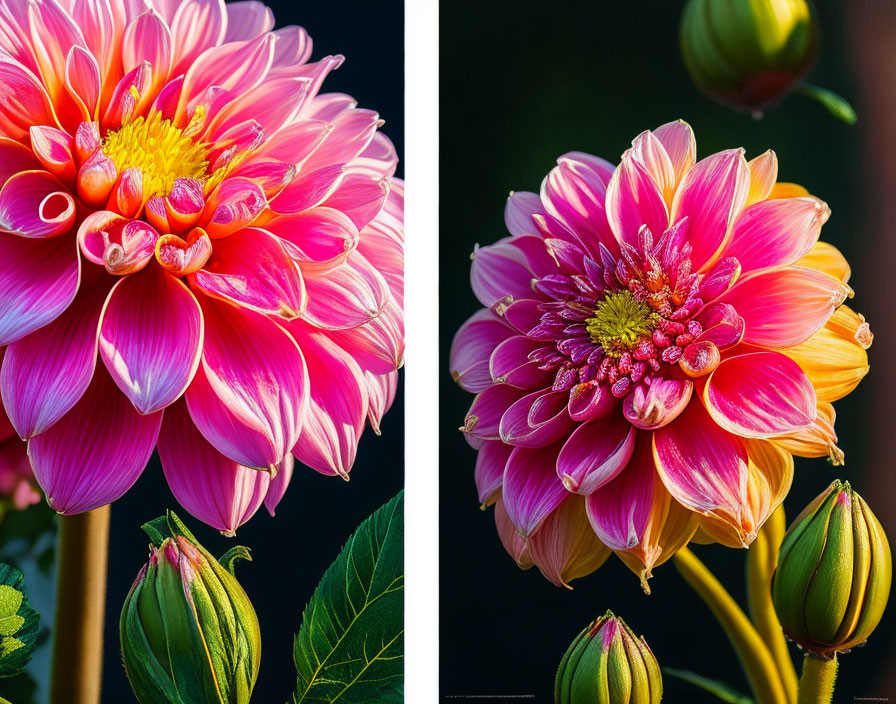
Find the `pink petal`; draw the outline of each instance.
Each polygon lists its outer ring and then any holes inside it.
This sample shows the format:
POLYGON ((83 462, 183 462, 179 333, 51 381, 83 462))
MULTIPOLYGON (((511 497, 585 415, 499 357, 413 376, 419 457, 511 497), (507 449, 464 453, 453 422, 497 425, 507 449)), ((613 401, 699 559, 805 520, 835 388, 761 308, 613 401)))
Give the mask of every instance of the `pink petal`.
POLYGON ((293 455, 289 453, 284 458, 278 466, 275 476, 270 483, 269 488, 264 500, 264 504, 271 516, 274 516, 276 508, 286 491, 293 475, 295 459, 293 455))
POLYGON ((610 481, 624 470, 632 455, 638 431, 619 414, 614 414, 606 418, 582 424, 569 436, 559 453, 557 464, 557 474, 568 491, 585 495, 589 495, 610 481))
POLYGON ((691 398, 694 383, 687 379, 671 379, 655 378, 650 385, 638 384, 626 397, 623 403, 623 410, 625 418, 636 427, 648 430, 663 427, 678 417, 687 406, 691 398))
POLYGON ((511 405, 524 396, 526 392, 515 388, 507 384, 496 384, 485 389, 476 396, 466 416, 463 431, 476 438, 487 440, 500 440, 499 428, 502 416, 511 405))
MULTIPOLYGON (((699 403, 691 403, 683 414, 673 423, 654 432, 654 457, 659 474, 668 490, 676 500, 687 508, 741 526, 750 521, 743 521, 748 508, 747 485, 749 471, 746 441, 720 428, 699 403)), ((751 542, 752 536, 744 535, 745 543, 751 542)))
POLYGON ((513 329, 491 311, 487 309, 481 309, 466 321, 457 332, 452 343, 450 355, 450 367, 453 378, 465 390, 476 394, 492 384, 492 378, 489 369, 489 359, 493 350, 502 342, 515 334, 513 329))
POLYGON ((297 459, 322 474, 347 477, 355 458, 358 442, 365 426, 368 404, 365 381, 362 372, 352 357, 322 334, 310 331, 306 326, 295 324, 292 329, 306 361, 310 383, 310 402, 299 439, 293 450, 297 459))
POLYGON ((288 252, 306 268, 325 271, 345 261, 351 251, 357 247, 359 239, 358 229, 347 215, 331 208, 319 207, 297 213, 278 217, 265 225, 266 229, 284 241, 288 252))
POLYGON ((611 165, 605 162, 605 168, 595 172, 588 163, 578 160, 574 154, 568 154, 558 159, 558 166, 551 171, 543 184, 541 200, 546 211, 558 219, 587 244, 591 246, 591 251, 598 252, 598 242, 612 247, 615 239, 607 219, 605 204, 608 183, 613 170, 611 165))
POLYGON ((504 548, 521 569, 530 569, 534 564, 529 553, 527 541, 520 536, 516 528, 510 521, 504 505, 503 499, 499 496, 496 501, 494 517, 497 531, 501 542, 504 548))
POLYGON ((9 138, 19 142, 27 142, 29 128, 35 124, 51 126, 58 126, 50 99, 40 80, 31 72, 9 56, 0 57, 0 93, 6 96, 15 96, 15 100, 4 100, 0 106, 0 136, 9 138))
POLYGON ((744 342, 768 348, 786 348, 802 343, 825 324, 838 306, 845 300, 849 289, 834 278, 820 272, 803 267, 790 267, 761 271, 745 276, 720 299, 731 306, 745 322, 744 342))
POLYGON ((224 42, 243 41, 253 39, 260 35, 273 29, 275 22, 272 10, 262 3, 255 0, 242 0, 238 2, 227 3, 225 7, 227 15, 227 28, 224 42))
POLYGON ((237 528, 247 522, 262 504, 271 483, 271 473, 245 467, 220 454, 198 431, 190 418, 185 401, 172 406, 166 411, 158 441, 158 450, 167 482, 176 499, 190 514, 229 536, 234 535, 237 528))
POLYGON ((320 205, 335 192, 345 174, 344 164, 327 165, 319 169, 300 172, 280 194, 271 203, 272 210, 277 213, 296 213, 320 205))
POLYGON ((554 375, 549 371, 538 369, 541 363, 536 361, 530 361, 529 356, 534 351, 543 347, 545 343, 522 335, 511 337, 497 345, 492 352, 490 359, 490 372, 493 380, 497 383, 507 383, 521 388, 530 389, 542 388, 549 383, 554 375))
POLYGON ((140 65, 144 61, 148 61, 152 67, 153 87, 151 91, 155 92, 164 84, 168 77, 173 57, 172 34, 163 17, 151 8, 134 18, 125 28, 122 40, 122 66, 125 73, 129 72, 140 65))
MULTIPOLYGON (((70 184, 74 182, 77 175, 77 169, 73 153, 74 141, 67 133, 54 128, 43 126, 33 126, 30 131, 31 146, 34 154, 31 158, 33 164, 35 155, 40 161, 40 166, 36 165, 18 169, 20 171, 31 169, 44 168, 59 180, 70 184)), ((21 156, 13 152, 10 156, 13 164, 20 161, 21 156)), ((3 150, 5 158, 9 150, 3 150)))
POLYGON ((510 454, 514 448, 500 441, 485 441, 479 451, 476 459, 475 472, 475 479, 480 504, 484 507, 494 502, 500 494, 505 467, 510 454))
POLYGON ((569 392, 568 411, 571 418, 579 423, 602 418, 617 406, 617 400, 606 386, 601 386, 594 381, 575 385, 569 392))
POLYGON ((828 218, 831 210, 817 198, 805 197, 762 201, 746 208, 735 223, 730 241, 726 244, 724 255, 738 258, 744 272, 770 267, 791 265, 806 254, 818 239, 821 228, 828 218))
POLYGON ((344 264, 322 275, 307 275, 305 280, 308 302, 303 318, 316 327, 331 330, 342 330, 366 324, 381 314, 389 304, 391 297, 386 279, 356 250, 348 258, 344 264))
POLYGON ((506 202, 504 214, 505 224, 511 234, 517 236, 537 234, 539 230, 532 215, 544 215, 546 211, 539 195, 531 192, 513 192, 506 202))
POLYGON ((125 277, 113 288, 106 306, 100 333, 100 354, 112 378, 141 414, 148 414, 163 409, 179 398, 189 385, 198 368, 203 336, 203 317, 195 297, 183 283, 157 267, 151 267, 146 271, 125 277))
POLYGON ((20 436, 26 438, 44 432, 68 412, 80 399, 90 384, 96 365, 97 345, 101 313, 108 294, 108 285, 99 284, 84 288, 66 310, 52 322, 7 347, 0 376, 0 391, 10 419, 20 436))
POLYGON ((186 393, 186 400, 192 417, 203 436, 219 451, 231 459, 247 467, 265 468, 278 464, 297 442, 308 403, 308 374, 300 349, 289 334, 270 320, 259 314, 212 298, 201 297, 200 302, 205 322, 205 334, 200 369, 186 393))
POLYGON ((674 197, 671 222, 677 222, 687 216, 689 227, 689 241, 694 248, 691 258, 695 269, 701 269, 705 263, 712 261, 728 237, 730 227, 744 206, 749 186, 749 170, 741 148, 717 153, 702 160, 686 173, 674 197))
POLYGON ((523 537, 529 537, 536 532, 548 515, 556 509, 569 494, 558 477, 556 471, 556 464, 559 445, 553 445, 540 448, 515 448, 510 455, 505 470, 503 482, 503 498, 508 517, 523 537))
POLYGON ((223 0, 193 0, 189 2, 181 2, 174 16, 169 22, 172 36, 172 46, 175 48, 177 59, 172 69, 172 76, 181 73, 206 49, 219 45, 224 39, 227 23, 227 14, 223 0))
POLYGON ((811 426, 817 414, 815 389, 809 379, 796 362, 777 352, 759 352, 732 357, 724 360, 708 378, 703 394, 704 403, 711 416, 724 429, 743 437, 764 438, 797 432, 811 426))
POLYGON ((676 183, 680 183, 684 175, 694 164, 696 160, 696 140, 689 124, 681 120, 664 124, 654 130, 653 134, 664 147, 673 167, 676 183))
POLYGON ((300 270, 278 238, 265 230, 254 228, 248 228, 216 242, 213 255, 204 267, 191 276, 191 283, 210 296, 220 298, 261 313, 291 320, 300 316, 305 307, 305 286, 300 270))
POLYGON ((0 187, 10 178, 19 172, 37 170, 41 169, 41 163, 36 159, 32 150, 20 143, 9 139, 0 137, 0 187))
POLYGON ((387 374, 401 367, 404 361, 404 327, 401 311, 392 303, 381 314, 367 324, 344 330, 331 331, 328 336, 351 355, 363 370, 377 374, 387 374))
POLYGON ((54 510, 65 515, 80 513, 108 504, 122 496, 136 481, 149 459, 155 446, 163 414, 140 415, 103 370, 98 370, 83 397, 67 414, 50 428, 30 440, 28 450, 35 476, 45 493, 49 504, 54 510))
POLYGON ((0 192, 0 230, 30 238, 40 238, 53 237, 69 231, 75 223, 75 201, 56 177, 45 171, 26 171, 17 174, 8 179, 0 192))
POLYGON ((397 393, 398 385, 398 372, 394 370, 386 374, 377 374, 364 369, 364 380, 368 399, 367 418, 375 434, 381 435, 380 425, 383 417, 393 404, 397 393))
POLYGON ((212 239, 223 238, 244 228, 251 224, 267 205, 266 196, 259 186, 253 182, 243 178, 230 178, 224 180, 208 198, 200 223, 212 239))
POLYGON ((68 307, 77 292, 81 275, 81 263, 77 251, 77 245, 68 238, 55 238, 39 240, 32 240, 0 232, 0 347, 7 345, 50 323, 68 307))
POLYGON ((606 194, 606 208, 609 224, 619 240, 634 245, 638 244, 638 235, 642 226, 647 226, 655 237, 659 237, 667 228, 670 222, 667 207, 661 192, 648 171, 631 153, 625 155, 611 178, 606 194))
POLYGON ((390 192, 390 182, 378 174, 373 176, 360 170, 346 169, 343 176, 336 186, 321 203, 322 206, 334 209, 346 214, 359 229, 363 228, 372 222, 379 214, 390 192))
POLYGON ((557 441, 567 436, 574 425, 566 411, 567 395, 565 391, 551 391, 539 390, 522 397, 507 409, 501 419, 499 428, 501 440, 508 444, 521 447, 541 447, 557 441))
POLYGON ((476 249, 472 256, 471 283, 474 294, 485 307, 491 307, 497 302, 509 296, 514 300, 530 299, 541 297, 532 289, 533 273, 528 259, 521 249, 514 244, 509 237, 491 245, 476 249))
POLYGON ((82 221, 78 229, 77 240, 81 251, 85 258, 96 264, 104 266, 108 273, 118 275, 130 274, 142 270, 153 258, 159 236, 158 232, 151 226, 142 220, 130 220, 110 211, 98 211, 91 214, 82 221))
POLYGON ((661 141, 651 131, 644 131, 633 141, 630 153, 645 169, 651 177, 666 201, 671 202, 678 180, 674 166, 661 141))

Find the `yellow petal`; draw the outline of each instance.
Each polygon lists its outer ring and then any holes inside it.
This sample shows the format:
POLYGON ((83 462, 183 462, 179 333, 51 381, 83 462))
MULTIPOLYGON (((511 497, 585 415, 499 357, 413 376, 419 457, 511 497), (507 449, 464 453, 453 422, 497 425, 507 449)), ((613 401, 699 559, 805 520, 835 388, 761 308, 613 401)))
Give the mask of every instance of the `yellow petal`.
POLYGON ((821 271, 835 278, 843 283, 847 283, 851 275, 851 269, 845 258, 837 248, 830 244, 819 240, 807 254, 794 264, 821 271))
POLYGON ((775 185, 778 171, 778 162, 774 151, 769 150, 748 162, 750 174, 750 183, 746 206, 759 202, 768 198, 775 185))
POLYGON ((809 196, 810 194, 808 190, 798 184, 785 182, 778 182, 773 186, 767 199, 776 199, 809 196))
POLYGON ((833 405, 828 402, 820 402, 818 406, 818 413, 815 421, 812 426, 791 435, 775 438, 774 442, 783 449, 795 455, 808 458, 823 457, 827 456, 834 466, 844 465, 844 454, 837 444, 837 437, 834 429, 836 414, 833 405))

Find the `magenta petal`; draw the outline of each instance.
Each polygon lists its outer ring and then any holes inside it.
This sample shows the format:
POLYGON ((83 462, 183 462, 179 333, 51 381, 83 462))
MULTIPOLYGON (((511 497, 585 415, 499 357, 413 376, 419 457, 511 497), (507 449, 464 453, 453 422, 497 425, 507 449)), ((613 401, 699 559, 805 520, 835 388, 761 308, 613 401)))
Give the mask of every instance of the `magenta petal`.
POLYGON ((527 448, 515 448, 510 455, 505 470, 503 482, 503 502, 509 518, 523 537, 528 537, 535 533, 547 516, 558 507, 569 494, 558 477, 556 471, 556 464, 559 445, 553 445, 546 447, 533 449, 527 448))
POLYGON ((381 314, 389 304, 391 296, 386 279, 356 250, 349 257, 345 263, 325 273, 308 273, 305 277, 305 285, 308 297, 308 301, 303 318, 316 327, 328 330, 341 330, 356 327, 369 322, 381 314))
POLYGON ((617 400, 606 385, 602 386, 595 382, 588 382, 575 385, 569 392, 568 410, 571 418, 579 423, 605 417, 617 404, 617 400))
POLYGON ((200 301, 205 322, 205 335, 200 368, 185 394, 190 414, 203 436, 224 455, 246 467, 265 468, 278 464, 297 442, 308 403, 308 375, 301 351, 291 336, 272 321, 257 313, 203 296, 200 301))
POLYGON ((741 149, 732 149, 712 155, 700 161, 684 175, 681 183, 676 191, 672 207, 672 223, 687 217, 689 225, 689 241, 694 248, 691 258, 695 269, 699 269, 714 257, 727 238, 733 221, 745 204, 750 181, 749 170, 741 149))
POLYGON ((0 190, 0 230, 30 238, 42 238, 53 237, 69 231, 75 222, 75 201, 56 177, 45 171, 25 171, 12 176, 0 190))
POLYGON ((0 187, 13 176, 24 171, 40 170, 41 165, 32 150, 20 143, 4 137, 0 137, 0 187))
POLYGON ((731 432, 744 437, 765 438, 797 432, 810 426, 817 416, 817 399, 812 383, 796 362, 777 352, 758 352, 724 359, 708 378, 703 394, 703 399, 709 413, 720 426, 731 432))
POLYGON ((655 237, 659 237, 669 226, 669 218, 667 207, 659 188, 645 167, 631 154, 626 154, 612 176, 606 193, 606 211, 610 226, 619 240, 636 246, 639 241, 638 236, 642 226, 646 225, 655 237))
POLYGON ((476 396, 466 416, 463 431, 471 436, 485 440, 500 440, 499 428, 502 416, 509 407, 525 395, 525 391, 520 390, 507 384, 496 384, 485 389, 476 396))
POLYGON ((286 491, 293 475, 295 460, 293 455, 289 452, 277 467, 275 476, 270 483, 268 491, 264 499, 264 504, 271 516, 275 515, 276 508, 286 491))
POLYGON ((345 330, 331 331, 330 338, 352 355, 355 360, 364 371, 380 374, 386 374, 400 368, 404 360, 404 325, 401 312, 394 303, 390 303, 382 314, 366 324, 345 330))
POLYGON ((536 234, 538 229, 532 215, 543 216, 546 212, 538 194, 527 192, 513 192, 509 197, 505 206, 504 218, 507 229, 512 235, 519 236, 536 234))
POLYGON ((634 454, 623 472, 610 482, 589 496, 587 500, 588 517, 595 532, 602 542, 613 550, 631 550, 640 544, 648 525, 654 501, 656 483, 660 481, 656 470, 649 433, 640 434, 634 454))
POLYGON ((557 464, 557 473, 567 490, 584 495, 589 495, 610 481, 624 469, 632 456, 637 435, 637 429, 632 426, 619 414, 613 414, 607 418, 582 424, 569 436, 559 453, 557 464))
POLYGON ((683 175, 694 165, 696 158, 696 141, 691 127, 685 121, 679 120, 672 122, 666 123, 654 130, 653 134, 664 147, 673 167, 675 174, 676 182, 680 182, 683 175))
POLYGON ((671 379, 655 378, 650 385, 639 384, 627 396, 623 404, 623 411, 627 420, 635 426, 644 429, 655 429, 666 425, 676 418, 687 406, 691 398, 694 383, 688 379, 671 379))
POLYGON ((143 416, 137 412, 104 371, 100 369, 96 372, 89 388, 72 410, 45 432, 30 439, 28 450, 35 476, 45 493, 50 506, 58 512, 67 515, 80 513, 108 504, 122 496, 136 481, 149 459, 155 446, 162 420, 162 412, 143 416))
POLYGON ((500 422, 500 437, 507 444, 523 447, 541 447, 557 441, 568 435, 574 425, 567 412, 567 392, 561 391, 539 390, 522 397, 508 408, 503 415, 500 422))
POLYGON ((548 384, 554 375, 550 371, 546 371, 539 368, 541 362, 529 360, 529 354, 544 346, 544 342, 520 335, 511 337, 497 345, 491 353, 489 364, 490 373, 496 383, 507 383, 521 388, 530 389, 541 388, 548 384))
POLYGON ((475 472, 475 478, 480 504, 485 506, 494 502, 503 482, 504 471, 511 452, 514 448, 500 441, 485 441, 479 451, 476 459, 475 472))
POLYGON ((267 229, 282 240, 289 254, 306 267, 313 266, 321 271, 325 271, 345 261, 351 251, 357 247, 359 238, 358 229, 346 214, 331 208, 320 207, 298 213, 277 217, 266 225, 267 229))
POLYGON ((824 325, 839 305, 845 300, 849 289, 834 278, 816 270, 800 267, 788 267, 780 269, 764 270, 745 276, 724 295, 721 300, 731 305, 745 322, 744 342, 758 346, 778 349, 791 347, 803 342, 824 325))
POLYGON ((452 343, 450 355, 450 367, 452 376, 462 388, 473 393, 478 393, 492 384, 492 379, 489 367, 489 359, 494 348, 505 340, 514 335, 514 330, 490 310, 482 309, 476 313, 463 324, 456 334, 452 343))
POLYGON ((734 224, 731 238, 725 248, 724 255, 737 258, 744 272, 770 267, 791 265, 808 252, 818 239, 821 228, 828 218, 830 211, 826 204, 812 196, 761 201, 746 208, 734 224))
POLYGON ((748 457, 744 440, 720 428, 708 414, 701 403, 691 403, 683 414, 674 422, 654 432, 654 457, 661 479, 674 498, 687 508, 705 514, 723 513, 738 518, 747 502, 748 457))
POLYGON ((159 455, 168 484, 176 499, 190 514, 231 537, 238 527, 248 521, 261 505, 268 491, 271 480, 270 472, 247 468, 222 455, 201 435, 191 419, 184 401, 171 406, 166 412, 158 440, 159 455))
POLYGON ((108 294, 108 286, 95 285, 81 290, 75 300, 56 320, 8 346, 0 373, 0 391, 10 419, 21 438, 27 438, 45 431, 68 412, 78 401, 87 389, 94 374, 101 313, 108 294))
POLYGON ((56 238, 41 240, 31 240, 0 232, 0 346, 4 346, 49 323, 61 314, 73 300, 78 289, 81 275, 81 263, 77 251, 77 244, 68 238, 56 238))
POLYGON ((292 329, 306 362, 310 383, 310 402, 299 439, 292 451, 297 459, 322 474, 347 477, 355 458, 358 443, 366 421, 368 402, 365 382, 361 370, 350 355, 323 334, 310 331, 306 326, 294 325, 292 329))
POLYGON ((369 423, 376 434, 380 435, 380 424, 384 415, 393 404, 397 393, 398 379, 398 371, 392 371, 386 374, 377 374, 365 369, 364 380, 368 398, 367 416, 369 423))
POLYGON ((513 300, 529 299, 539 297, 532 289, 533 274, 528 257, 510 238, 506 238, 492 245, 476 249, 472 256, 471 283, 474 294, 485 307, 490 307, 507 296, 511 296, 513 300))
POLYGON ((267 315, 273 315, 289 320, 297 318, 305 308, 305 288, 301 272, 279 239, 267 231, 256 228, 247 228, 215 242, 213 255, 203 268, 192 275, 191 282, 208 295, 231 301, 239 305, 267 315))
POLYGON ((145 271, 124 277, 111 292, 104 314, 100 336, 100 354, 115 382, 141 414, 152 413, 168 406, 180 397, 189 385, 197 369, 202 348, 203 322, 201 310, 194 296, 184 284, 158 267, 150 267, 145 271))

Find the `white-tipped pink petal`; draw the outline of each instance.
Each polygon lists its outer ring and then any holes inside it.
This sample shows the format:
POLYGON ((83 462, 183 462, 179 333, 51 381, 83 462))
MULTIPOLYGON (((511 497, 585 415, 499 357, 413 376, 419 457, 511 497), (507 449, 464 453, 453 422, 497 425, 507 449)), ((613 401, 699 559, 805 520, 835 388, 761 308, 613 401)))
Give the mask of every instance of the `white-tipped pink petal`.
POLYGON ((503 498, 508 517, 522 537, 528 537, 535 533, 549 514, 555 510, 569 494, 558 477, 556 470, 557 455, 560 448, 559 444, 538 448, 515 448, 510 455, 506 465, 503 481, 503 498))
POLYGON ((74 298, 79 286, 81 274, 81 263, 76 244, 67 238, 33 240, 0 232, 0 347, 22 338, 52 321, 66 309, 74 298))
POLYGON ((200 368, 185 395, 193 421, 209 442, 230 459, 248 467, 265 468, 278 464, 296 444, 308 405, 308 375, 301 351, 289 334, 270 320, 259 314, 216 299, 201 297, 200 302, 205 323, 205 334, 200 368))
POLYGON ((619 240, 633 245, 637 244, 641 227, 646 226, 657 237, 666 230, 670 222, 667 207, 662 193, 649 172, 631 153, 627 153, 613 174, 608 187, 606 197, 606 213, 611 228, 619 240))
POLYGON ((672 206, 671 221, 676 223, 684 217, 688 217, 688 240, 693 248, 691 259, 696 270, 713 260, 728 238, 731 225, 744 206, 749 188, 749 170, 741 149, 732 149, 715 154, 700 161, 685 174, 676 192, 672 206))
POLYGON ((30 127, 35 124, 58 126, 50 98, 40 81, 33 73, 9 56, 0 56, 0 94, 7 96, 15 96, 15 100, 4 100, 0 106, 0 136, 26 143, 30 127))
POLYGON ((321 207, 297 213, 277 217, 264 227, 285 242, 286 249, 306 270, 325 271, 345 261, 350 253, 357 247, 359 239, 358 229, 347 215, 340 211, 331 208, 321 207))
POLYGON ((264 499, 264 504, 271 516, 275 515, 276 508, 286 491, 293 475, 295 460, 292 454, 288 453, 276 468, 276 472, 274 477, 271 481, 266 495, 264 499))
POLYGON ((308 300, 303 318, 316 327, 328 330, 341 330, 356 327, 369 322, 381 314, 389 304, 391 299, 388 283, 380 272, 375 269, 359 252, 354 251, 344 264, 320 275, 311 272, 304 278, 308 300))
POLYGON ((262 189, 255 183, 243 178, 231 178, 223 181, 208 198, 200 224, 212 239, 223 238, 251 224, 267 205, 267 199, 262 189))
POLYGON ((394 371, 384 374, 379 374, 364 370, 363 377, 368 399, 367 418, 373 430, 377 435, 381 434, 380 424, 384 415, 391 407, 396 397, 398 386, 398 372, 394 371))
POLYGON ((24 171, 10 177, 0 191, 0 230, 28 238, 42 238, 53 237, 69 231, 74 224, 76 215, 74 200, 55 176, 45 171, 24 171))
POLYGON ((828 218, 830 211, 826 204, 815 198, 805 197, 762 201, 746 208, 734 224, 731 238, 725 248, 724 255, 736 257, 744 272, 770 267, 791 265, 807 253, 818 239, 821 228, 828 218))
POLYGON ((557 474, 568 491, 585 495, 589 495, 610 481, 625 469, 633 453, 638 430, 632 426, 620 415, 615 414, 604 419, 583 423, 568 437, 559 453, 557 461, 557 474))
POLYGON ((717 423, 728 431, 744 437, 765 438, 799 432, 811 426, 817 415, 816 394, 812 383, 796 362, 777 352, 760 352, 731 357, 723 361, 708 378, 702 394, 706 408, 717 423))
POLYGON ((153 257, 159 235, 153 227, 141 220, 130 220, 110 211, 98 211, 85 218, 78 229, 77 240, 83 256, 94 264, 103 265, 108 273, 118 275, 134 273, 144 268, 153 257))
POLYGON ((232 302, 240 306, 265 314, 291 320, 301 316, 306 304, 305 286, 301 272, 279 239, 267 231, 256 228, 247 228, 215 243, 213 254, 204 267, 191 276, 191 282, 206 294, 232 302))
POLYGON ((146 60, 152 65, 152 93, 156 92, 165 82, 168 77, 173 57, 173 51, 171 31, 162 16, 153 9, 149 9, 132 19, 125 29, 122 40, 122 66, 126 73, 136 68, 146 60))
POLYGON ((262 504, 271 484, 271 472, 247 468, 222 455, 206 441, 193 424, 185 404, 181 400, 166 411, 158 441, 158 450, 167 483, 178 502, 192 515, 228 536, 232 536, 238 528, 251 518, 262 504))
POLYGON ((271 207, 274 212, 283 214, 300 212, 320 205, 335 192, 345 175, 345 167, 341 164, 335 164, 312 170, 300 172, 272 202, 271 207))
POLYGON ((198 302, 188 288, 180 281, 155 266, 147 270, 127 277, 116 284, 106 305, 100 333, 100 354, 109 372, 121 390, 142 414, 153 413, 171 404, 183 394, 198 368, 203 336, 203 318, 198 302))
POLYGON ((673 421, 687 406, 692 396, 693 382, 688 379, 654 379, 650 385, 639 384, 627 395, 623 403, 623 412, 626 419, 634 426, 647 430, 663 427, 673 421))
POLYGON ((263 3, 256 0, 239 0, 241 1, 226 3, 225 8, 227 16, 225 42, 242 41, 253 39, 264 33, 272 30, 275 24, 273 12, 263 3))
POLYGON ((52 508, 58 512, 67 515, 85 512, 112 502, 124 494, 136 481, 149 459, 155 446, 163 414, 140 415, 104 371, 100 369, 95 374, 90 386, 77 404, 61 419, 43 433, 30 439, 28 450, 34 473, 52 508))
POLYGON ((361 370, 351 357, 323 334, 315 332, 304 325, 296 324, 291 327, 305 359, 310 383, 309 405, 300 437, 292 451, 298 460, 323 474, 346 477, 354 461, 357 445, 365 425, 368 407, 366 384, 361 370))
MULTIPOLYGON (((67 133, 51 127, 41 126, 33 126, 30 131, 31 146, 33 151, 32 161, 35 157, 40 161, 41 166, 61 181, 68 183, 72 183, 78 174, 73 151, 74 145, 73 140, 67 133)), ((10 154, 16 166, 24 166, 14 154, 10 154)), ((23 171, 38 168, 35 166, 25 166, 25 168, 17 168, 16 171, 23 171)), ((6 150, 2 150, 3 157, 7 156, 6 150)))
POLYGON ((0 392, 10 420, 20 436, 26 439, 45 431, 69 411, 86 391, 94 374, 101 314, 108 292, 108 286, 101 283, 82 289, 69 307, 54 321, 7 346, 0 375, 0 392))
POLYGON ((731 306, 746 324, 742 340, 749 344, 776 349, 795 346, 803 342, 824 325, 836 309, 846 298, 851 289, 827 274, 803 267, 787 267, 756 272, 742 278, 720 299, 731 306))
POLYGON ((675 176, 676 184, 680 183, 683 176, 694 164, 696 160, 696 142, 693 131, 689 124, 681 120, 666 123, 654 130, 653 134, 664 147, 672 165, 675 176))

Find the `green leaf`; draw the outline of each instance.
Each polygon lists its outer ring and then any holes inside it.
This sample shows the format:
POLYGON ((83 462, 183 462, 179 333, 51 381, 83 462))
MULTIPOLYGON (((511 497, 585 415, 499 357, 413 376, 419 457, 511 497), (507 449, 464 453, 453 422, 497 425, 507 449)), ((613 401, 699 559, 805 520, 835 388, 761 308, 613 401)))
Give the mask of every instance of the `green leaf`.
POLYGON ((827 109, 830 114, 848 125, 854 125, 857 121, 857 115, 851 105, 842 97, 830 90, 804 82, 797 87, 796 92, 800 94, 815 100, 827 109))
POLYGON ((750 697, 739 692, 726 683, 716 680, 710 679, 689 671, 663 667, 663 672, 668 675, 678 678, 687 682, 714 695, 721 701, 731 704, 754 704, 750 697))
POLYGON ((30 660, 36 645, 39 628, 39 617, 36 611, 32 608, 24 591, 24 575, 18 570, 6 564, 0 564, 0 677, 11 677, 19 674, 30 660))
POLYGON ((403 491, 374 513, 362 523, 325 574, 305 610, 294 646, 294 659, 298 675, 296 692, 293 698, 295 704, 326 703, 354 704, 403 703, 403 491))
POLYGON ((174 512, 168 510, 165 515, 144 524, 140 527, 148 536, 152 544, 156 547, 160 547, 163 541, 168 538, 173 538, 180 536, 185 538, 194 544, 198 543, 195 537, 177 516, 174 512))

